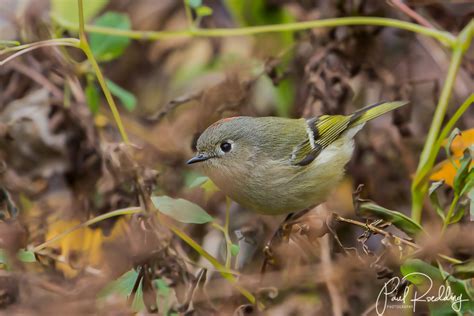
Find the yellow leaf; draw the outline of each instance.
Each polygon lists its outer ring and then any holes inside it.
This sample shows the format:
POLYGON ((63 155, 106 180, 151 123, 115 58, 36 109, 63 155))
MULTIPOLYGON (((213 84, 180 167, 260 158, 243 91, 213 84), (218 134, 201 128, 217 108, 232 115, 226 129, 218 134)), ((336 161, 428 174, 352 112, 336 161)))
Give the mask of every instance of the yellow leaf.
MULTIPOLYGON (((446 184, 452 187, 457 170, 460 166, 460 159, 463 155, 465 149, 474 144, 474 129, 468 129, 470 130, 462 131, 459 135, 455 137, 451 144, 451 150, 454 163, 449 160, 445 160, 435 166, 433 172, 430 177, 430 180, 435 181, 444 180, 446 184)), ((471 167, 474 165, 471 163, 471 167)))
POLYGON ((463 131, 459 135, 455 137, 451 145, 451 151, 453 156, 457 157, 461 157, 463 154, 464 150, 474 143, 474 128, 471 129, 463 131))
POLYGON ((211 179, 209 179, 201 185, 201 188, 204 189, 205 193, 205 199, 207 202, 212 195, 220 190, 214 183, 211 179))
POLYGON ((97 127, 101 128, 105 127, 108 123, 108 118, 105 116, 99 113, 94 118, 94 122, 97 127))
MULTIPOLYGON (((454 166, 451 161, 447 160, 444 160, 434 168, 436 171, 431 175, 430 180, 435 181, 437 181, 444 180, 446 184, 452 187, 453 185, 454 178, 456 174, 457 170, 454 166)), ((459 158, 454 161, 457 167, 461 166, 460 165, 459 158)))
MULTIPOLYGON (((49 247, 55 249, 54 253, 58 254, 60 260, 56 261, 56 269, 62 271, 66 277, 72 278, 78 275, 84 268, 89 267, 100 269, 105 259, 102 248, 104 243, 110 241, 115 240, 124 234, 128 216, 124 216, 117 220, 110 234, 106 236, 100 228, 81 227, 73 231, 50 245, 49 247)), ((73 228, 81 223, 77 220, 57 220, 49 224, 45 239, 49 240, 64 232, 73 228)))

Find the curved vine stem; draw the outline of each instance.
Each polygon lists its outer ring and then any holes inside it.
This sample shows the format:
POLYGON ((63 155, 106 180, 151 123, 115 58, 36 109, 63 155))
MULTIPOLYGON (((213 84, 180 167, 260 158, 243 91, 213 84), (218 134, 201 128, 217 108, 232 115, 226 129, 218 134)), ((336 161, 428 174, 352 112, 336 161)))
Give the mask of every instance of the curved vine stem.
MULTIPOLYGON (((453 35, 447 32, 418 25, 414 23, 387 18, 375 17, 343 17, 339 18, 334 18, 300 22, 258 26, 253 26, 238 28, 219 28, 209 29, 191 28, 183 30, 173 31, 143 31, 125 30, 89 25, 84 26, 85 32, 104 34, 127 37, 132 39, 141 40, 158 40, 173 39, 185 37, 222 37, 252 35, 262 33, 266 33, 288 31, 297 31, 315 28, 364 25, 392 27, 409 31, 435 38, 439 41, 449 46, 453 45, 456 39, 453 35)), ((57 23, 68 29, 78 30, 78 26, 57 16, 53 16, 57 23)))

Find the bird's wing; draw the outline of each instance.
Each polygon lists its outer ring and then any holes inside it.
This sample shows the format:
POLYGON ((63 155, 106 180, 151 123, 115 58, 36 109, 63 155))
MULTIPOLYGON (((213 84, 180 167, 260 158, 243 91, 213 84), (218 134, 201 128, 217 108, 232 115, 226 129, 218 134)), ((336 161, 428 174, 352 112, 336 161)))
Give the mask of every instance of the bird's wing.
POLYGON ((306 121, 308 138, 305 141, 295 147, 291 155, 291 163, 295 165, 305 166, 312 162, 320 153, 324 149, 337 139, 347 130, 360 125, 383 114, 398 108, 408 103, 403 101, 396 101, 392 102, 382 102, 364 107, 347 116, 341 115, 325 115, 315 118, 310 119, 306 121))
POLYGON ((313 118, 306 121, 308 138, 302 143, 295 147, 291 157, 292 164, 302 166, 309 165, 320 153, 324 149, 333 142, 338 139, 341 134, 346 131, 351 121, 350 116, 336 115, 325 115, 313 118))

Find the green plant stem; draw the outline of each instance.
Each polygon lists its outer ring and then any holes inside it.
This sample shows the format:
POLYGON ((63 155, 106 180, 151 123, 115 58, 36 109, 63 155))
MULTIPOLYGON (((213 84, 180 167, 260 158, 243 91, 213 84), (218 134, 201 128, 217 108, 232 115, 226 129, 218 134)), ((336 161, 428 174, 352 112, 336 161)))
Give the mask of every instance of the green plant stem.
POLYGON ((444 117, 448 107, 449 101, 455 81, 462 59, 464 53, 470 45, 474 28, 474 23, 472 20, 461 32, 457 38, 452 48, 453 53, 444 85, 435 112, 420 159, 418 166, 412 185, 412 219, 418 223, 421 222, 422 211, 424 199, 428 190, 428 185, 425 179, 427 174, 432 168, 434 164, 436 156, 439 150, 436 146, 440 135, 440 131, 444 117))
POLYGON ((256 300, 254 296, 248 291, 239 285, 237 284, 237 280, 232 274, 228 272, 228 269, 224 266, 216 259, 206 251, 190 237, 185 233, 172 224, 168 223, 167 226, 171 231, 192 248, 196 251, 203 257, 209 261, 220 273, 223 277, 229 281, 243 296, 247 298, 250 303, 255 304, 256 300))
POLYGON ((211 225, 216 229, 222 232, 223 233, 226 244, 226 259, 225 263, 226 269, 230 269, 231 267, 231 247, 232 243, 230 239, 230 237, 228 233, 228 229, 216 222, 212 222, 211 225))
POLYGON ((59 234, 52 238, 37 246, 32 249, 33 252, 38 252, 55 242, 61 239, 80 228, 86 227, 107 219, 114 217, 126 215, 136 214, 142 212, 141 208, 137 207, 129 207, 131 208, 126 208, 113 211, 93 218, 83 223, 77 225, 59 234))
POLYGON ((52 39, 25 44, 9 47, 3 48, 5 49, 0 50, 0 55, 2 55, 8 53, 22 50, 30 48, 32 48, 50 46, 73 46, 78 47, 79 45, 79 40, 75 38, 55 38, 57 39, 52 39))
POLYGON ((449 100, 456 77, 457 72, 460 66, 463 54, 462 50, 457 47, 454 51, 446 79, 433 119, 432 123, 429 130, 423 151, 422 151, 416 177, 414 182, 415 186, 419 184, 420 179, 427 170, 431 169, 430 163, 435 161, 431 158, 436 156, 437 153, 433 153, 435 146, 447 108, 449 104, 449 100))
POLYGON ((230 211, 231 201, 229 197, 226 197, 226 211, 225 215, 224 232, 226 243, 226 260, 225 265, 227 269, 231 269, 231 258, 232 254, 231 252, 232 242, 229 234, 230 216, 230 211))
POLYGON ((461 260, 456 259, 442 254, 438 254, 439 257, 445 260, 454 264, 460 264, 464 262, 461 260))
POLYGON ((21 44, 20 42, 12 40, 0 40, 0 47, 18 46, 21 44))
POLYGON ((226 209, 224 226, 223 226, 216 222, 215 221, 211 223, 212 227, 213 227, 222 232, 224 236, 226 244, 226 256, 225 265, 226 269, 231 269, 231 263, 232 255, 231 251, 232 243, 229 233, 230 217, 230 207, 232 202, 230 198, 226 196, 226 209))
POLYGON ((9 56, 0 62, 0 66, 2 66, 15 58, 19 57, 19 56, 29 52, 36 49, 44 47, 59 46, 70 46, 74 47, 79 48, 80 42, 78 39, 70 38, 63 38, 57 39, 48 40, 27 44, 12 47, 8 47, 0 51, 0 56, 8 53, 15 52, 15 53, 9 56))
POLYGON ((444 219, 443 225, 441 233, 441 237, 444 234, 450 221, 454 211, 455 210, 457 205, 460 198, 461 197, 457 194, 456 193, 451 203, 450 207, 446 216, 444 219))
MULTIPOLYGON (((417 24, 393 19, 377 17, 342 17, 340 18, 335 18, 310 21, 259 26, 254 26, 238 28, 226 28, 206 29, 192 28, 184 30, 172 31, 144 31, 122 30, 112 28, 89 25, 85 25, 85 31, 92 33, 96 33, 127 37, 138 40, 156 40, 173 39, 185 37, 221 37, 251 35, 262 33, 266 33, 286 31, 294 31, 325 27, 349 26, 364 25, 393 27, 425 35, 436 39, 446 45, 451 46, 455 43, 455 38, 451 33, 421 26, 417 24)), ((74 30, 78 29, 76 25, 57 16, 52 17, 61 25, 66 28, 74 30)))
POLYGON ((191 29, 194 29, 195 27, 194 22, 192 18, 192 16, 191 9, 189 5, 188 0, 183 0, 183 4, 185 8, 185 12, 188 23, 188 27, 191 29))
POLYGON ((83 51, 91 64, 100 85, 104 94, 115 121, 118 128, 123 141, 126 145, 130 142, 127 134, 125 130, 118 110, 114 100, 106 84, 105 79, 96 60, 88 43, 85 31, 83 13, 83 0, 78 0, 79 12, 79 31, 80 47, 83 51))

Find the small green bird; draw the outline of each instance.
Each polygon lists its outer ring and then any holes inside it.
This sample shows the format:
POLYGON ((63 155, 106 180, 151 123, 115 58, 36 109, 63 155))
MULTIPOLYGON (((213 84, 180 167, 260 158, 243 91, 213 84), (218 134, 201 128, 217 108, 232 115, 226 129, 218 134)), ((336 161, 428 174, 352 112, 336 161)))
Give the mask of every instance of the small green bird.
POLYGON ((266 215, 276 215, 300 211, 324 202, 330 192, 344 176, 344 167, 351 158, 354 148, 353 138, 366 122, 408 103, 399 101, 380 103, 364 107, 350 115, 324 115, 308 119, 294 119, 274 117, 236 117, 223 119, 211 125, 202 133, 197 142, 197 155, 189 160, 188 164, 201 163, 205 174, 225 193, 244 207, 266 215))

